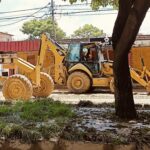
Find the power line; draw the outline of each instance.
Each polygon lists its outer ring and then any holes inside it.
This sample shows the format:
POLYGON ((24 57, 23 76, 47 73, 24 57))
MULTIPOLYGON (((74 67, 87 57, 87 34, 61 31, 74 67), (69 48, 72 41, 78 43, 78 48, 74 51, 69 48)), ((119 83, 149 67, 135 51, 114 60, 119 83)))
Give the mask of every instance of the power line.
POLYGON ((29 16, 19 20, 12 23, 0 25, 0 27, 11 25, 18 23, 25 20, 29 18, 30 15, 30 17, 33 16, 39 12, 47 6, 50 4, 48 3, 47 5, 41 8, 37 11, 29 15, 29 16))
MULTIPOLYGON (((69 6, 73 7, 76 6, 77 7, 78 6, 87 5, 87 3, 83 4, 79 4, 69 5, 57 5, 53 6, 52 13, 53 14, 55 9, 56 10, 58 11, 61 10, 78 10, 78 11, 83 10, 90 11, 94 11, 92 10, 89 8, 90 9, 84 8, 69 8, 71 7, 67 8, 56 8, 58 7, 65 6, 69 6)), ((47 6, 51 3, 48 3, 45 7, 41 7, 28 9, 19 10, 4 12, 0 12, 0 14, 10 13, 17 12, 27 11, 31 10, 42 9, 40 8, 44 9, 49 7, 47 6)), ((12 13, 11 16, 8 16, 0 18, 1 20, 5 19, 3 20, 8 19, 13 19, 25 17, 29 17, 27 15, 21 14, 25 16, 16 16, 12 17, 12 13)), ((63 12, 67 14, 70 13, 72 12, 70 12, 63 12)), ((90 4, 89 2, 88 4, 90 4)))
POLYGON ((91 4, 92 3, 84 3, 80 4, 75 4, 63 5, 54 5, 57 7, 69 7, 72 6, 70 7, 77 6, 87 6, 91 4))
MULTIPOLYGON (((111 9, 107 10, 98 10, 94 11, 90 10, 86 11, 80 11, 66 12, 56 12, 55 15, 60 15, 75 16, 79 16, 83 15, 81 16, 88 15, 102 15, 117 14, 118 12, 118 11, 111 9)), ((150 11, 146 12, 149 13, 150 11)))
POLYGON ((39 9, 43 8, 41 9, 46 8, 48 8, 48 5, 50 4, 46 5, 45 7, 40 7, 28 9, 17 10, 11 11, 0 12, 0 14, 14 13, 17 12, 30 11, 39 9))
POLYGON ((60 11, 65 10, 91 10, 91 8, 55 8, 55 10, 62 10, 60 11))
MULTIPOLYGON (((37 18, 38 18, 38 17, 31 15, 33 16, 29 15, 25 15, 21 16, 9 17, 0 18, 0 20, 12 20, 22 18, 24 18, 29 17, 27 18, 31 17, 34 18, 32 17, 37 18)), ((41 12, 40 11, 40 13, 41 13, 41 12)))
POLYGON ((90 13, 84 14, 69 14, 66 16, 73 16, 71 17, 76 16, 82 16, 80 17, 87 16, 96 16, 105 15, 109 15, 118 14, 116 12, 112 13, 114 12, 110 13, 98 13, 88 14, 90 13))
MULTIPOLYGON (((109 10, 95 10, 96 11, 90 10, 86 10, 88 11, 77 11, 67 12, 55 13, 57 14, 61 14, 62 16, 62 14, 66 15, 70 14, 74 14, 87 13, 100 12, 104 12, 105 11, 105 12, 109 10)), ((108 11, 113 11, 113 9, 112 9, 108 11)), ((116 11, 116 13, 117 13, 117 12, 116 11)))
MULTIPOLYGON (((52 19, 54 17, 54 14, 61 14, 62 16, 63 14, 66 15, 67 14, 67 15, 70 15, 70 14, 76 14, 76 13, 86 13, 86 12, 98 12, 98 11, 87 10, 87 11, 61 12, 62 13, 56 12, 56 13, 54 13, 54 9, 53 10, 52 13, 50 13, 52 15, 52 19)), ((35 18, 39 18, 30 14, 29 15, 14 16, 14 17, 9 17, 8 15, 7 17, 1 17, 0 20, 11 20, 12 19, 13 20, 13 19, 26 18, 26 17, 32 17, 32 18, 35 17, 35 18)), ((100 10, 100 11, 108 11, 108 10, 100 10)), ((40 13, 41 13, 41 10, 40 13)), ((112 9, 111 10, 112 11, 112 9)), ((110 10, 109 10, 110 11, 110 10)), ((45 12, 45 11, 44 11, 45 12)))
MULTIPOLYGON (((46 8, 50 8, 47 6, 51 4, 49 3, 44 7, 39 7, 35 8, 25 9, 18 10, 8 11, 0 12, 0 14, 4 14, 13 13, 19 12, 30 11, 37 10, 43 8, 41 9, 46 8)), ((70 5, 72 4, 68 5, 55 5, 55 7, 68 7, 72 6, 70 7, 77 6, 81 6, 90 4, 92 3, 87 3, 89 4, 74 4, 70 5)))

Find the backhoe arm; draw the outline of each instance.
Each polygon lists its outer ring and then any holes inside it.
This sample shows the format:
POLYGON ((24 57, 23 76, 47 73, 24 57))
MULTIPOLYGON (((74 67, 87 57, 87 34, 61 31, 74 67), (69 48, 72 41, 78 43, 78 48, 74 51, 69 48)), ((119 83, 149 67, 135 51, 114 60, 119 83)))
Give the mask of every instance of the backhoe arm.
MULTIPOLYGON (((63 84, 63 83, 65 79, 66 78, 64 69, 63 60, 66 55, 66 53, 64 49, 57 43, 51 39, 46 36, 46 34, 42 34, 41 41, 41 49, 39 51, 37 62, 36 69, 38 73, 38 69, 42 67, 43 65, 45 56, 48 50, 49 50, 53 53, 54 57, 54 75, 55 73, 54 79, 55 83, 62 84, 63 84)), ((51 65, 50 63, 49 65, 51 65)))

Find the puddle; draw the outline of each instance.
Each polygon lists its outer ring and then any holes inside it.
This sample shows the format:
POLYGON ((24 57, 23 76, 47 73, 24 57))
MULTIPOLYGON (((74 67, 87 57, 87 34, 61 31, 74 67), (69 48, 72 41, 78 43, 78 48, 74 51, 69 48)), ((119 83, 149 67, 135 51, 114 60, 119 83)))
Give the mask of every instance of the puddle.
POLYGON ((136 121, 130 121, 124 122, 118 119, 115 115, 115 109, 112 107, 102 107, 104 108, 98 107, 78 107, 76 110, 77 116, 71 120, 69 124, 66 127, 63 133, 62 138, 67 139, 65 140, 83 141, 87 141, 101 143, 112 144, 112 143, 117 145, 124 144, 128 144, 134 142, 141 141, 137 144, 146 143, 150 143, 150 109, 140 108, 140 110, 138 110, 140 118, 136 121))

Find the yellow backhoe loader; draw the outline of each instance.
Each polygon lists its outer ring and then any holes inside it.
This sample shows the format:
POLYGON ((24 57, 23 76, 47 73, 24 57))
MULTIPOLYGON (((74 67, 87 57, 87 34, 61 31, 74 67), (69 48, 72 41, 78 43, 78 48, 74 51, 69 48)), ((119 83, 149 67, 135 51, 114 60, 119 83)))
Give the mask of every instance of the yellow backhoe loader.
MULTIPOLYGON (((112 93, 113 91, 114 93, 114 85, 113 72, 112 65, 113 67, 113 62, 109 60, 106 61, 98 54, 102 52, 101 51, 98 43, 80 43, 76 44, 71 44, 66 57, 66 62, 65 66, 67 66, 68 73, 67 84, 69 90, 75 93, 80 93, 88 91, 92 87, 109 87, 112 93), (82 58, 82 54, 84 47, 88 48, 88 52, 89 54, 90 47, 95 47, 95 53, 93 53, 94 59, 91 60, 87 59, 86 60, 82 58), (72 56, 75 55, 77 56, 72 56)), ((150 92, 150 72, 146 67, 144 63, 144 61, 141 57, 142 66, 142 70, 138 70, 135 68, 130 67, 130 71, 131 77, 133 81, 138 83, 142 86, 149 92, 150 92)))
MULTIPOLYGON (((23 59, 19 58, 14 59, 14 64, 19 70, 19 74, 13 75, 7 78, 1 76, 0 80, 4 81, 2 91, 5 98, 10 100, 19 99, 28 100, 31 96, 40 97, 46 97, 50 95, 54 88, 54 83, 59 85, 63 85, 67 86, 70 91, 74 93, 82 93, 86 92, 90 90, 94 87, 109 87, 112 92, 114 91, 113 68, 112 70, 113 65, 112 61, 104 61, 103 57, 100 44, 95 42, 91 43, 76 43, 70 44, 69 48, 66 54, 66 51, 54 41, 43 34, 41 37, 41 47, 37 58, 37 62, 36 67, 23 59), (43 66, 44 61, 48 61, 49 58, 51 60, 46 69, 43 66), (49 56, 47 52, 49 52, 49 56)), ((150 92, 150 83, 149 81, 150 73, 144 65, 142 71, 137 71, 131 67, 130 69, 131 77, 137 82, 141 85, 145 87, 150 92)))
POLYGON ((6 78, 2 76, 0 78, 3 82, 2 93, 6 100, 16 100, 18 99, 23 100, 27 100, 31 98, 31 96, 40 97, 45 97, 49 96, 52 91, 53 91, 54 85, 52 78, 47 74, 43 72, 41 72, 41 70, 44 60, 45 55, 48 48, 47 44, 46 46, 45 44, 48 39, 47 39, 46 35, 43 34, 41 40, 41 45, 38 56, 36 66, 35 66, 24 60, 20 58, 15 58, 14 61, 15 66, 20 70, 21 70, 21 73, 10 76, 6 78))
MULTIPOLYGON (((70 91, 74 93, 84 93, 88 91, 94 87, 110 87, 111 90, 113 90, 113 79, 112 62, 105 61, 101 62, 99 62, 100 53, 101 53, 99 44, 95 43, 80 43, 70 44, 70 46, 66 53, 61 46, 60 46, 55 42, 51 39, 47 39, 44 44, 45 46, 46 44, 49 49, 50 54, 48 58, 46 59, 51 59, 51 62, 47 68, 47 70, 43 68, 43 70, 50 74, 51 75, 53 79, 55 84, 67 86, 70 91)), ((49 61, 47 60, 45 59, 45 61, 49 61)), ((47 50, 42 50, 45 51, 47 50)))
MULTIPOLYGON (((50 40, 46 40, 45 46, 46 44, 49 48, 51 53, 51 57, 48 58, 54 60, 49 65, 49 73, 52 77, 55 83, 55 84, 62 85, 67 85, 68 88, 71 92, 76 93, 84 93, 95 87, 106 87, 110 88, 111 92, 114 92, 114 86, 113 71, 112 66, 113 68, 113 62, 108 60, 106 61, 104 60, 103 55, 101 49, 101 44, 95 42, 91 43, 76 43, 70 44, 69 49, 68 47, 67 53, 55 42, 53 40, 49 39, 50 40)), ((130 71, 132 79, 144 87, 149 93, 150 89, 150 83, 149 81, 150 73, 147 69, 143 64, 143 70, 140 71, 130 67, 130 71)))

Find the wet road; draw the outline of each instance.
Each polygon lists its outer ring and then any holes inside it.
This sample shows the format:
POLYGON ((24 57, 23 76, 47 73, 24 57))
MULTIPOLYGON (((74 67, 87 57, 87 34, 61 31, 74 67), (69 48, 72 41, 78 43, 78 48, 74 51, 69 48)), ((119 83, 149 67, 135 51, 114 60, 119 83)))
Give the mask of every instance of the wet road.
MULTIPOLYGON (((60 90, 55 90, 49 97, 53 98, 54 100, 58 100, 66 103, 75 104, 79 102, 81 100, 87 101, 91 101, 96 104, 103 103, 110 103, 114 102, 114 95, 112 94, 107 90, 102 90, 104 91, 100 90, 94 91, 93 93, 81 94, 75 94, 71 93, 66 90, 62 90, 62 89, 60 90)), ((149 104, 150 106, 150 95, 146 94, 148 93, 144 91, 146 90, 134 90, 133 94, 134 94, 135 105, 136 104, 149 104)), ((5 100, 3 96, 1 90, 0 93, 0 100, 5 100)))
MULTIPOLYGON (((99 90, 92 92, 94 93, 80 94, 76 94, 70 93, 66 90, 60 90, 62 91, 56 90, 55 90, 51 96, 49 97, 51 97, 55 100, 59 100, 67 103, 75 104, 79 102, 80 100, 89 101, 87 100, 91 101, 96 104, 103 103, 110 103, 114 102, 114 95, 109 92, 110 91, 104 90, 106 91, 99 90)), ((135 103, 136 104, 149 104, 150 106, 150 94, 149 96, 147 92, 144 91, 146 90, 137 90, 133 92, 135 103)))

